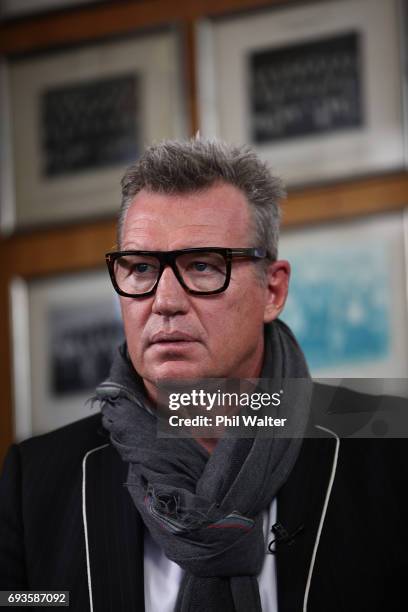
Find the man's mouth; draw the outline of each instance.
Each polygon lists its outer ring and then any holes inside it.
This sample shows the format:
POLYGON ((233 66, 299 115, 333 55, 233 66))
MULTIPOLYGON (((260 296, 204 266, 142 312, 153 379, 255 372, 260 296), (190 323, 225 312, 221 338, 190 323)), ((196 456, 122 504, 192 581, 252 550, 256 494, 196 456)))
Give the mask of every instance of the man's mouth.
POLYGON ((161 345, 176 344, 196 342, 197 340, 192 336, 183 332, 157 332, 152 336, 150 340, 150 344, 154 344, 161 345))

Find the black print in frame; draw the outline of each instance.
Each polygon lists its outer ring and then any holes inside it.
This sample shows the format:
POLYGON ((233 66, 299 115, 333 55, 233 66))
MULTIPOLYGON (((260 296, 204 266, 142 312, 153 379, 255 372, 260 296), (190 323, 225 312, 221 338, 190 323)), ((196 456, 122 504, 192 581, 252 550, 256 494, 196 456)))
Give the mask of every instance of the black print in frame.
POLYGON ((115 349, 124 339, 123 327, 121 322, 110 309, 110 304, 96 303, 85 306, 55 307, 49 311, 50 342, 49 347, 50 395, 58 397, 75 393, 94 390, 96 386, 108 377, 115 349))
POLYGON ((139 111, 139 96, 137 75, 132 74, 116 76, 52 88, 43 92, 40 102, 41 133, 43 160, 43 174, 47 177, 51 177, 127 163, 136 159, 140 149, 140 138, 138 121, 139 111))
POLYGON ((356 128, 363 125, 363 115, 360 32, 349 32, 344 34, 276 49, 269 49, 250 53, 249 61, 250 122, 252 141, 259 144, 350 128, 356 128))

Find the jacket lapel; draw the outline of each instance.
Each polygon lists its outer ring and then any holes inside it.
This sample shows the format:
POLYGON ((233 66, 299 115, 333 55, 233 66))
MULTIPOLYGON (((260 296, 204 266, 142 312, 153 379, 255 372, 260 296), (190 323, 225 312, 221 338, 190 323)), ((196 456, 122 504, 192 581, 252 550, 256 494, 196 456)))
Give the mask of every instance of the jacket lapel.
POLYGON ((126 488, 127 468, 111 445, 106 445, 87 453, 83 463, 83 512, 85 536, 88 546, 87 564, 88 570, 88 586, 93 605, 89 610, 97 612, 115 612, 119 610, 133 610, 139 612, 144 612, 143 551, 143 524, 126 488))
MULTIPOLYGON (((278 520, 290 534, 300 529, 293 542, 278 542, 276 548, 278 601, 279 612, 292 612, 296 610, 303 610, 305 595, 314 552, 315 545, 327 495, 329 491, 331 477, 335 467, 334 463, 337 443, 334 437, 305 438, 297 461, 288 480, 282 488, 278 495, 278 520)), ((311 578, 313 582, 313 572, 311 578)))

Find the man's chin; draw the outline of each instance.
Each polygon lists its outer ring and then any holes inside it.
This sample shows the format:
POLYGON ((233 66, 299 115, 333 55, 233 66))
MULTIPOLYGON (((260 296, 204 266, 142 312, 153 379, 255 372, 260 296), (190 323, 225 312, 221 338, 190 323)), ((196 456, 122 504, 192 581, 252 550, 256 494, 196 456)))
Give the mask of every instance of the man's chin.
POLYGON ((184 361, 168 361, 150 369, 149 374, 149 379, 153 380, 157 383, 174 380, 189 380, 209 377, 208 375, 202 365, 203 364, 191 363, 184 361))

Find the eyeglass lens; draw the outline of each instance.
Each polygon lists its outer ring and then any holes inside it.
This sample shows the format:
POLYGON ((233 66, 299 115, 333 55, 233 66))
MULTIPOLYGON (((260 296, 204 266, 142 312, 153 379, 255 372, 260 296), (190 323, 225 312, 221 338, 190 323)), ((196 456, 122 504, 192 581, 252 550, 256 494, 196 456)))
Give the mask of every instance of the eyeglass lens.
MULTIPOLYGON (((224 285, 227 272, 227 265, 225 259, 220 253, 208 252, 184 253, 177 256, 175 262, 178 270, 186 286, 190 289, 196 291, 209 292, 218 290, 224 285)), ((116 259, 114 263, 114 271, 117 284, 123 292, 135 295, 149 292, 154 286, 157 281, 160 271, 160 260, 154 256, 136 255, 126 255, 116 259)))

